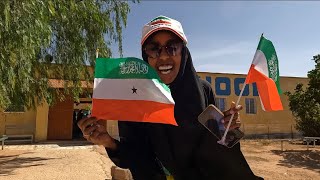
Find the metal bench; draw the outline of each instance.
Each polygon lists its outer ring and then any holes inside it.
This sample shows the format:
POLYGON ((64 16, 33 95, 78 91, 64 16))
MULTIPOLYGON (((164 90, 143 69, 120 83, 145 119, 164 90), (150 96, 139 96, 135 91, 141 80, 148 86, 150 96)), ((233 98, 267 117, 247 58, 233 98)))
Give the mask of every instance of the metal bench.
POLYGON ((10 131, 20 129, 30 129, 30 127, 28 126, 11 125, 6 125, 5 127, 7 140, 5 141, 8 142, 28 142, 32 143, 34 139, 34 135, 32 134, 26 133, 28 134, 14 134, 14 132, 8 133, 8 131, 10 131))
POLYGON ((7 140, 5 141, 10 142, 28 142, 32 143, 34 138, 35 137, 31 134, 27 134, 23 135, 7 135, 7 140))
POLYGON ((9 138, 5 135, 3 135, 0 139, 1 142, 2 140, 2 151, 4 148, 4 141, 9 138))
POLYGON ((313 147, 315 147, 315 142, 318 140, 320 140, 320 137, 305 137, 304 136, 303 141, 306 141, 307 145, 307 150, 309 150, 309 143, 313 141, 313 147))

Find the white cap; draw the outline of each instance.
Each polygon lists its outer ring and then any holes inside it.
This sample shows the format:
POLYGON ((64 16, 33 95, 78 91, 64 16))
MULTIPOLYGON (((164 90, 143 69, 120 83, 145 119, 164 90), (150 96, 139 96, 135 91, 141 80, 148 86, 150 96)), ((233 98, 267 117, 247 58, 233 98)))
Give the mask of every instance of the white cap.
POLYGON ((171 18, 164 16, 161 15, 152 20, 144 26, 142 32, 141 45, 143 45, 143 44, 148 37, 155 32, 159 31, 160 30, 167 30, 172 32, 182 39, 185 44, 187 44, 187 39, 184 33, 182 26, 180 22, 171 18))

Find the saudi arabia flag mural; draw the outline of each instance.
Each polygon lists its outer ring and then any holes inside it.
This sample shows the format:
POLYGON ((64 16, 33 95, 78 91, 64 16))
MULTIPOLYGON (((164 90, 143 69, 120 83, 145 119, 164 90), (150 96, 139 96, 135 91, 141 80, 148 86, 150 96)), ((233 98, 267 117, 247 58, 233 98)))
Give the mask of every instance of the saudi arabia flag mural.
POLYGON ((92 107, 92 115, 98 119, 127 121, 144 122, 159 123, 177 125, 177 124, 174 118, 174 102, 169 89, 160 79, 156 71, 141 59, 133 58, 97 58, 96 61, 92 107))
POLYGON ((257 49, 246 79, 245 83, 247 84, 256 82, 263 110, 268 111, 272 111, 283 110, 283 108, 279 94, 281 93, 280 85, 279 70, 278 60, 275 49, 272 42, 263 37, 262 35, 257 49))

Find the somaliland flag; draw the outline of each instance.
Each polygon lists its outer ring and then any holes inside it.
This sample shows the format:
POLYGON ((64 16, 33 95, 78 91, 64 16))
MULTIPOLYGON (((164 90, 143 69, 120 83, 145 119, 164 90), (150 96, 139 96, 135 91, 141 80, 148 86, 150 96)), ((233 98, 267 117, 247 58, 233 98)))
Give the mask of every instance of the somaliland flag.
POLYGON ((249 71, 245 83, 247 84, 252 83, 256 83, 263 110, 267 111, 271 111, 284 110, 280 99, 280 93, 282 93, 280 88, 278 59, 272 42, 266 39, 262 35, 256 52, 249 71))
POLYGON ((161 81, 156 71, 141 59, 133 58, 97 58, 96 62, 94 84, 92 104, 92 115, 98 119, 143 122, 159 123, 177 125, 177 124, 174 118, 174 101, 171 95, 170 89, 161 81))

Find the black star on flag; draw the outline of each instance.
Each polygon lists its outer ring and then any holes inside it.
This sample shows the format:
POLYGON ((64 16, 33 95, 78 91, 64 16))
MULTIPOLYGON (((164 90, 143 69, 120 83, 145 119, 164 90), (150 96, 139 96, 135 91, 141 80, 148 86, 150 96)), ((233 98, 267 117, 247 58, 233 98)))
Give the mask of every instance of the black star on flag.
POLYGON ((132 90, 132 94, 135 93, 137 94, 137 89, 133 86, 132 90))

